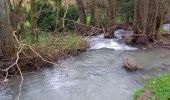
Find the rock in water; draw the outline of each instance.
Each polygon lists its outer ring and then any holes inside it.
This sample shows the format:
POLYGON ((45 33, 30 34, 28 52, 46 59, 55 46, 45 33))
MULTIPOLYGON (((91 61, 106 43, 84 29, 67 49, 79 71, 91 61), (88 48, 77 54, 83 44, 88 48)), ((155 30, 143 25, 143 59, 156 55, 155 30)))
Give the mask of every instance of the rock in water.
POLYGON ((131 59, 127 57, 126 56, 123 60, 123 68, 124 68, 129 71, 134 72, 132 71, 136 71, 140 69, 143 69, 143 67, 141 67, 138 65, 131 59))

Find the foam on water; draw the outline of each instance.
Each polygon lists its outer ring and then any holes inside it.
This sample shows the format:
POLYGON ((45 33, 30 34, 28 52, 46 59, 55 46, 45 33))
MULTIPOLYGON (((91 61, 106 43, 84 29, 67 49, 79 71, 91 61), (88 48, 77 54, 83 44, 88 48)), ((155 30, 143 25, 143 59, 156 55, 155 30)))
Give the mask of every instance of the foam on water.
MULTIPOLYGON (((123 29, 118 29, 120 30, 116 30, 115 33, 114 32, 116 38, 112 39, 106 39, 104 38, 104 34, 92 37, 89 39, 88 40, 90 45, 90 49, 100 49, 104 48, 118 50, 137 50, 137 48, 129 46, 124 43, 118 41, 122 40, 122 36, 128 34, 133 34, 133 32, 131 31, 126 31, 123 29)), ((168 32, 170 32, 170 24, 164 24, 162 27, 162 29, 168 32)))
POLYGON ((118 50, 136 50, 138 49, 127 45, 123 43, 118 42, 116 39, 105 39, 103 34, 101 35, 92 37, 89 39, 90 49, 100 49, 104 48, 118 50))
POLYGON ((170 24, 164 24, 162 27, 162 29, 168 32, 170 32, 170 24))

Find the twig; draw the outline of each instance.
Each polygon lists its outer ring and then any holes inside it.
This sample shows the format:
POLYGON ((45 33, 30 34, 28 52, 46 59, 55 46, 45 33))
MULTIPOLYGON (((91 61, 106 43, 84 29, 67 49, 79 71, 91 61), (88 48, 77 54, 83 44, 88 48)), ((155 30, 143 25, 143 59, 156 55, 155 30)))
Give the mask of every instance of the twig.
POLYGON ((22 89, 22 84, 24 80, 23 75, 20 68, 19 68, 18 64, 16 65, 20 73, 21 77, 21 81, 19 87, 19 92, 17 98, 14 100, 20 100, 20 97, 22 89))
POLYGON ((66 8, 66 10, 62 19, 63 23, 63 28, 65 28, 65 20, 64 20, 67 14, 69 6, 69 2, 66 0, 64 1, 67 2, 68 2, 66 8))
POLYGON ((22 84, 24 80, 22 72, 18 64, 18 62, 20 58, 20 54, 22 51, 24 47, 29 47, 29 49, 33 52, 45 62, 55 65, 59 66, 58 65, 58 64, 52 62, 45 59, 30 46, 31 45, 25 44, 19 41, 15 33, 17 32, 15 31, 14 30, 13 35, 19 47, 17 48, 19 48, 17 54, 16 55, 16 59, 14 63, 12 65, 5 69, 0 69, 0 71, 6 72, 6 73, 5 77, 3 81, 0 81, 1 82, 7 82, 8 74, 9 76, 9 71, 12 67, 16 66, 19 72, 21 77, 21 81, 19 87, 19 91, 18 96, 14 99, 16 100, 20 100, 20 97, 22 88, 22 84))

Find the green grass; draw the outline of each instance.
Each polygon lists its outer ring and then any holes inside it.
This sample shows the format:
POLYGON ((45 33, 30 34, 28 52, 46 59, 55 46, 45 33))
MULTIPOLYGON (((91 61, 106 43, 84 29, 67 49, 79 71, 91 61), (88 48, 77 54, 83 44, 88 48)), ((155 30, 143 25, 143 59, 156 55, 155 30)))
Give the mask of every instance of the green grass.
POLYGON ((149 99, 151 100, 155 100, 156 97, 156 100, 168 100, 169 97, 170 99, 170 74, 167 75, 163 75, 157 78, 151 80, 145 83, 144 88, 137 90, 134 94, 134 99, 137 100, 137 99, 144 91, 145 90, 149 90, 151 93, 149 99))
POLYGON ((144 90, 143 89, 142 87, 140 90, 139 88, 136 92, 135 90, 135 93, 133 94, 134 100, 138 100, 137 99, 141 94, 144 90))
POLYGON ((66 36, 62 36, 60 37, 61 43, 60 41, 60 46, 62 50, 72 50, 82 48, 83 44, 85 46, 84 44, 85 42, 81 37, 73 34, 71 34, 66 36))
POLYGON ((32 40, 33 40, 33 38, 31 34, 27 34, 24 39, 23 42, 30 45, 34 48, 36 49, 36 51, 44 57, 48 59, 48 58, 52 58, 53 60, 53 58, 57 59, 57 57, 61 57, 68 54, 77 52, 77 50, 83 50, 88 48, 88 44, 87 43, 82 37, 71 33, 65 34, 61 34, 53 35, 49 33, 40 33, 39 36, 38 40, 35 44, 32 40))

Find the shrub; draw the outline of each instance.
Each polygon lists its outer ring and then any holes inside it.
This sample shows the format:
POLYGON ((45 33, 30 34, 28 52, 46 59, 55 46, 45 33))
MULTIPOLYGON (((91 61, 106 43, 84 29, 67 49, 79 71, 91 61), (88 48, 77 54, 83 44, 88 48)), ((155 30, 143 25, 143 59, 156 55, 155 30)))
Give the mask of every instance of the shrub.
MULTIPOLYGON (((78 11, 76 6, 72 5, 70 5, 68 9, 67 16, 66 14, 66 19, 73 20, 73 21, 77 21, 79 17, 78 15, 78 11)), ((66 21, 65 25, 66 23, 65 27, 66 26, 67 29, 73 30, 75 28, 75 24, 74 23, 70 21, 66 21)))
POLYGON ((40 13, 37 19, 37 24, 38 28, 39 28, 44 31, 54 31, 55 29, 56 18, 56 14, 55 10, 52 5, 48 4, 45 4, 39 1, 37 1, 36 4, 37 7, 36 8, 38 13, 40 10, 40 13))
MULTIPOLYGON (((39 17, 38 15, 37 24, 38 28, 39 28, 44 31, 54 31, 57 27, 58 29, 62 28, 62 23, 63 25, 62 21, 65 13, 66 13, 66 9, 62 6, 60 1, 56 0, 55 3, 55 5, 53 5, 49 3, 45 4, 40 1, 37 2, 37 12, 40 11, 41 11, 39 17)), ((76 7, 77 6, 71 5, 70 4, 67 12, 66 19, 73 20, 73 21, 77 21, 78 19, 78 11, 76 7)), ((69 29, 74 29, 74 23, 70 21, 66 20, 65 23, 66 28, 69 29)))
POLYGON ((133 21, 134 9, 134 0, 118 0, 118 17, 120 21, 121 19, 121 22, 127 22, 128 23, 133 21))

